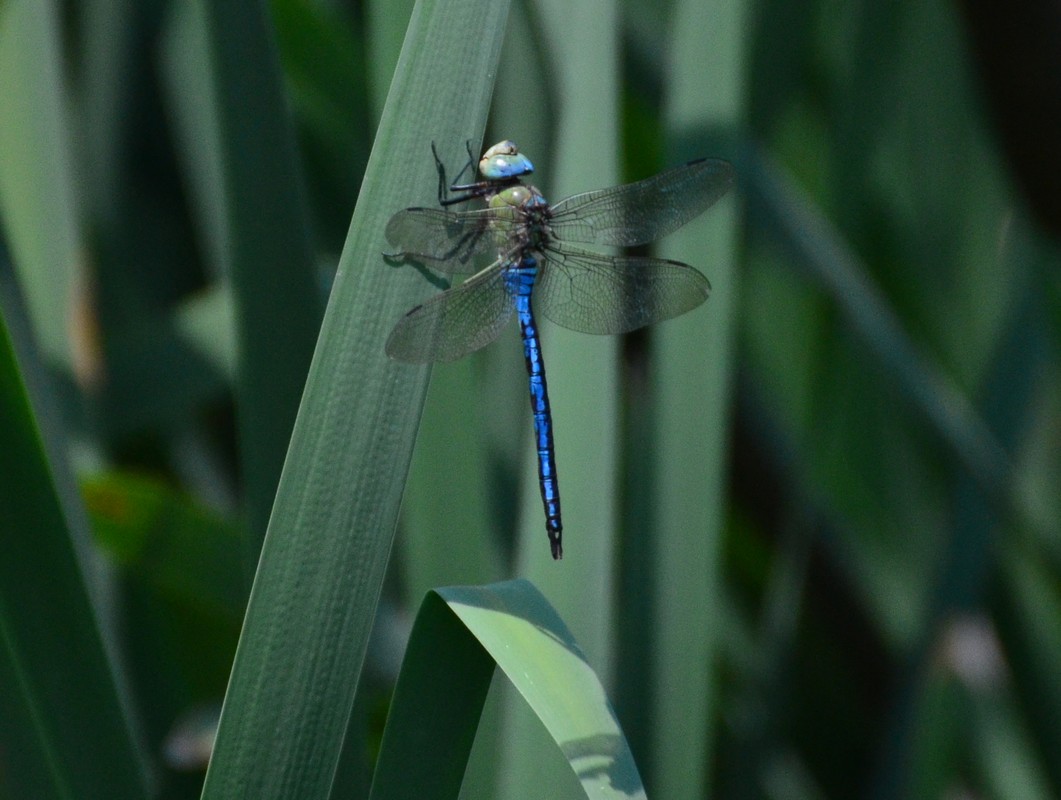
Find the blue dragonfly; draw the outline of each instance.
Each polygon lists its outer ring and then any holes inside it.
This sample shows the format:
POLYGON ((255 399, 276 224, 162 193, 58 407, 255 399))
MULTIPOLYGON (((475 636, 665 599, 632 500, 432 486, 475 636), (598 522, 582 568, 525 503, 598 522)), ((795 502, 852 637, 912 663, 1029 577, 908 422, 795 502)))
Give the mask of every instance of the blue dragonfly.
MULTIPOLYGON (((529 378, 541 493, 552 557, 562 558, 562 525, 550 406, 535 311, 567 329, 593 334, 619 334, 683 314, 705 302, 711 289, 708 280, 694 268, 677 261, 637 256, 599 254, 568 243, 628 247, 646 244, 670 233, 702 213, 726 193, 735 180, 732 165, 717 159, 698 159, 638 182, 579 194, 552 204, 522 179, 533 172, 533 165, 510 140, 488 148, 478 163, 480 181, 447 187, 444 168, 436 153, 441 208, 408 208, 393 214, 384 233, 396 252, 389 254, 447 274, 472 276, 408 311, 397 323, 386 344, 386 354, 399 361, 418 363, 456 360, 494 341, 515 313, 519 324, 529 378), (448 206, 478 199, 486 202, 486 208, 453 212, 448 206), (488 258, 488 267, 475 271, 488 258)), ((474 160, 472 155, 457 181, 474 160)))

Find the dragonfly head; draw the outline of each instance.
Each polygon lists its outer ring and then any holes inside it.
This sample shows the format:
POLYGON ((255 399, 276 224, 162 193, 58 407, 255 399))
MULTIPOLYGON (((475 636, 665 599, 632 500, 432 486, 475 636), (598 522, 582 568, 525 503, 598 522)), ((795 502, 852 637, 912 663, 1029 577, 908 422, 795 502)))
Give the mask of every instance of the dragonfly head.
POLYGON ((519 152, 515 143, 505 140, 491 147, 485 151, 479 163, 480 174, 487 180, 495 181, 516 178, 534 172, 533 163, 519 152))

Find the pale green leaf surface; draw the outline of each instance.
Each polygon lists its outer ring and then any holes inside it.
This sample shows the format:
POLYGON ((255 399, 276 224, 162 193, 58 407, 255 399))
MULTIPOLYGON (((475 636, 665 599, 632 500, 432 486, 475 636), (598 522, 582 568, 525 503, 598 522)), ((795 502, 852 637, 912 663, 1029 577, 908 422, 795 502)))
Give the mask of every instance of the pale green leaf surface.
POLYGON ((236 368, 235 335, 232 304, 228 288, 222 284, 190 298, 181 305, 174 314, 173 324, 177 335, 222 377, 230 384, 236 368))
POLYGON ((373 116, 378 115, 383 107, 405 33, 405 23, 413 7, 413 0, 369 0, 365 6, 366 27, 368 34, 368 63, 370 67, 369 85, 373 116))
POLYGON ((599 678, 569 630, 542 594, 527 581, 518 580, 481 588, 451 588, 439 592, 493 658, 547 730, 582 783, 588 797, 642 798, 644 791, 634 762, 599 678))
POLYGON ((411 466, 406 500, 403 506, 404 566, 406 593, 412 604, 432 587, 453 583, 478 583, 496 579, 502 571, 497 539, 491 536, 486 498, 490 476, 480 423, 481 415, 473 413, 477 391, 474 359, 464 359, 456 363, 437 366, 434 370, 415 455, 411 466), (444 479, 446 490, 440 492, 440 484, 444 479))
POLYGON ((29 314, 44 358, 52 364, 69 368, 73 362, 67 331, 75 296, 80 243, 74 193, 74 177, 62 83, 62 59, 57 10, 52 0, 37 2, 11 2, 0 7, 0 201, 0 219, 26 299, 29 314))
MULTIPOLYGON (((728 465, 729 416, 738 300, 736 201, 730 198, 671 236, 657 249, 661 255, 687 261, 710 278, 713 292, 704 306, 654 329, 654 383, 659 392, 655 446, 661 454, 656 477, 658 534, 654 538, 656 587, 653 659, 651 767, 645 780, 659 797, 699 797, 708 794, 716 697, 714 670, 720 612, 719 558, 725 514, 725 476, 728 465)), ((744 0, 705 3, 689 1, 677 3, 670 28, 674 43, 670 51, 666 125, 670 143, 668 165, 703 156, 732 157, 730 153, 704 149, 720 139, 716 132, 735 130, 740 121, 744 84, 742 71, 745 24, 749 11, 744 0)))
MULTIPOLYGON (((429 594, 422 607, 409 646, 384 739, 373 798, 398 797, 456 798, 490 680, 495 662, 542 724, 581 784, 587 798, 637 798, 645 796, 633 759, 601 684, 569 630, 546 599, 525 579, 478 587, 449 587, 429 594), (402 767, 406 780, 398 789, 386 775, 402 767), (437 746, 445 738, 446 748, 437 746)), ((545 796, 557 796, 541 775, 532 785, 545 796)))
POLYGON ((486 115, 508 4, 491 0, 455 4, 429 1, 417 4, 381 121, 311 367, 261 557, 204 790, 204 798, 289 797, 305 800, 328 797, 389 553, 429 370, 388 361, 383 347, 394 321, 431 290, 417 270, 389 267, 380 256, 387 246, 382 234, 389 216, 402 207, 432 201, 437 183, 429 143, 436 140, 446 161, 456 160, 465 140, 481 129, 486 115))

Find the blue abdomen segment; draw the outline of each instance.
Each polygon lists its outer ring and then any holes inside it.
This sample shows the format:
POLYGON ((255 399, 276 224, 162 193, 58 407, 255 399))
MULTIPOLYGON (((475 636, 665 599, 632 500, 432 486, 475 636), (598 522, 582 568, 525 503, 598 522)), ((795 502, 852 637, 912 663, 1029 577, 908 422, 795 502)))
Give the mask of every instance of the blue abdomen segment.
POLYGON ((539 337, 531 306, 531 296, 538 270, 537 258, 530 254, 524 254, 518 266, 510 267, 506 275, 506 282, 514 297, 523 342, 528 375, 538 463, 539 482, 553 559, 562 559, 562 524, 551 415, 544 364, 542 357, 539 337))

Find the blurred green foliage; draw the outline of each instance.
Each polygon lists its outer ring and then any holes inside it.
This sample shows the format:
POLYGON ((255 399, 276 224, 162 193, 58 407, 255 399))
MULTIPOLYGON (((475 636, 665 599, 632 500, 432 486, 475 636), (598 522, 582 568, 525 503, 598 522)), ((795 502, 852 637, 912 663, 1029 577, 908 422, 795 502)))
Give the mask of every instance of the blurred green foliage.
MULTIPOLYGON (((497 72, 468 83, 488 93, 496 77, 486 140, 516 139, 539 167, 536 180, 550 197, 649 175, 698 154, 734 161, 740 184, 734 197, 665 251, 696 266, 715 284, 706 306, 683 319, 612 342, 545 331, 571 554, 549 564, 532 469, 521 353, 514 336, 459 365, 436 367, 411 470, 401 436, 418 418, 426 374, 408 379, 410 400, 350 451, 390 442, 388 457, 359 486, 405 488, 403 518, 335 778, 334 796, 363 796, 410 616, 430 586, 531 576, 572 628, 615 705, 650 797, 1061 797, 1061 228, 1027 173, 1026 150, 1047 153, 1059 139, 1049 86, 1030 79, 1022 89, 1047 110, 1020 124, 999 93, 999 63, 1017 74, 1035 52, 991 48, 976 4, 785 1, 517 2, 508 21, 497 72)), ((400 300, 356 295, 359 287, 414 284, 416 276, 393 270, 355 224, 344 252, 355 204, 396 201, 364 176, 431 176, 430 139, 454 157, 482 131, 425 118, 407 97, 387 98, 412 3, 276 0, 222 5, 203 0, 0 1, 0 308, 3 324, 0 539, 6 559, 34 555, 0 572, 0 797, 199 796, 208 748, 332 281, 376 317, 349 317, 384 333, 400 300), (117 779, 47 749, 83 736, 124 768, 117 779), (427 132, 415 150, 395 152, 394 113, 427 132)), ((469 783, 482 795, 526 796, 529 780, 551 784, 534 737, 505 696, 483 716, 469 783)), ((328 412, 397 385, 383 363, 361 383, 332 372, 328 412)), ((317 496, 291 490, 275 525, 324 511, 317 496)), ((365 564, 388 557, 394 517, 384 513, 365 564)), ((379 588, 366 578, 366 632, 379 588)), ((356 654, 334 667, 357 681, 356 654)), ((358 207, 361 221, 396 208, 358 207)))

